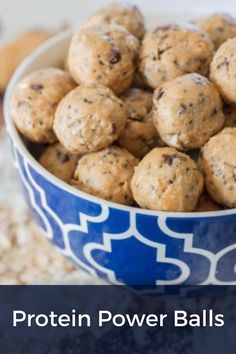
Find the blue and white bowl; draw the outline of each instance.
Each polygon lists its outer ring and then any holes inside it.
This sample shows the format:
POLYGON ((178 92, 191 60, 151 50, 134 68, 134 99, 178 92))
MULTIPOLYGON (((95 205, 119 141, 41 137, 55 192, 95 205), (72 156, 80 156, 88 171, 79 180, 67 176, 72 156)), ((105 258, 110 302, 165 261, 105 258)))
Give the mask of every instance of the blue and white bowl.
POLYGON ((77 190, 58 179, 45 170, 36 160, 27 148, 26 144, 16 130, 10 116, 9 109, 9 101, 16 83, 27 74, 43 67, 53 66, 64 58, 69 44, 71 33, 67 32, 59 35, 41 47, 22 64, 15 74, 9 86, 5 99, 5 118, 14 153, 14 158, 22 183, 26 200, 35 218, 47 237, 57 248, 63 254, 77 266, 82 268, 91 274, 107 280, 112 283, 144 286, 188 284, 192 285, 205 284, 216 284, 225 285, 236 284, 236 209, 216 212, 194 213, 178 213, 156 212, 120 205, 100 199, 77 190))

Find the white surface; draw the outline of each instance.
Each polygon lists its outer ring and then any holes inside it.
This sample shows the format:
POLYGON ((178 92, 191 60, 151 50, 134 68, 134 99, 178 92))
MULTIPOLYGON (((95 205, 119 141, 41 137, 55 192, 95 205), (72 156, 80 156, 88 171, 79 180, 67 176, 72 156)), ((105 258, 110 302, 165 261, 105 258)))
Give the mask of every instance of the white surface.
MULTIPOLYGON (((65 22, 68 22, 75 25, 85 18, 96 9, 111 2, 110 0, 0 0, 0 18, 3 24, 3 34, 0 38, 0 43, 2 43, 16 34, 26 28, 45 26, 51 28, 56 28, 65 22)), ((173 16, 179 19, 189 19, 209 12, 222 11, 228 12, 236 15, 236 0, 165 0, 138 0, 130 2, 136 3, 147 14, 162 14, 163 22, 168 22, 169 19, 173 20, 173 16)))

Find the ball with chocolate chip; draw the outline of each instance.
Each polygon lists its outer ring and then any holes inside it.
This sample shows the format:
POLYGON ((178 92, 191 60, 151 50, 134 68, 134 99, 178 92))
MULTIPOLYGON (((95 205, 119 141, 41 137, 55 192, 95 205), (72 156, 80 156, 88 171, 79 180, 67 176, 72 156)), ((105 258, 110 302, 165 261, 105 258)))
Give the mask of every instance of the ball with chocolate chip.
POLYGON ((214 201, 229 208, 236 208, 236 128, 226 128, 215 136, 210 139, 206 145, 202 148, 201 153, 200 164, 205 176, 206 186, 209 194, 214 201))
POLYGON ((213 42, 216 50, 217 49, 218 49, 221 44, 222 44, 229 39, 236 37, 236 20, 231 16, 227 14, 221 13, 217 13, 212 15, 204 17, 205 18, 200 19, 197 23, 198 26, 209 35, 213 42))
POLYGON ((134 175, 132 179, 131 186, 134 198, 140 207, 147 209, 166 211, 174 211, 183 212, 192 211, 195 209, 203 189, 203 177, 196 164, 190 157, 185 154, 180 152, 173 148, 157 148, 148 153, 135 169, 134 175))
POLYGON ((81 154, 98 150, 106 147, 112 144, 118 137, 120 133, 125 127, 127 116, 122 101, 116 97, 114 93, 109 88, 99 85, 81 85, 69 93, 59 104, 55 115, 54 126, 55 133, 61 143, 68 151, 81 154))
POLYGON ((135 36, 140 39, 144 36, 144 19, 142 14, 137 6, 129 4, 123 4, 113 3, 103 8, 92 15, 82 26, 83 28, 87 28, 91 27, 95 25, 120 25, 126 28, 129 32, 135 36))
POLYGON ((72 182, 73 185, 83 191, 104 199, 123 204, 130 205, 133 203, 133 199, 130 184, 134 172, 134 168, 138 161, 134 156, 124 149, 116 146, 112 146, 97 152, 89 153, 80 159, 72 182))
POLYGON ((152 100, 152 93, 140 89, 134 88, 130 89, 120 96, 120 98, 123 102, 127 113, 128 118, 138 121, 141 121, 146 118, 151 111, 153 103, 152 100))
POLYGON ((56 109, 58 104, 63 97, 76 86, 69 74, 62 70, 54 68, 50 68, 37 71, 27 76, 18 83, 11 99, 11 116, 18 130, 28 139, 33 142, 42 143, 54 143, 57 139, 52 128, 56 109))
POLYGON ((187 74, 162 85, 155 91, 154 98, 154 107, 153 115, 154 123, 163 141, 168 145, 182 150, 186 150, 199 148, 204 145, 209 138, 223 128, 225 118, 223 112, 223 108, 222 101, 218 92, 214 85, 206 78, 198 74, 187 74))
POLYGON ((129 151, 135 156, 139 158, 143 157, 151 150, 155 147, 159 145, 159 137, 154 125, 151 120, 143 121, 137 121, 128 119, 125 129, 121 133, 118 139, 118 144, 125 148, 129 151))
POLYGON ((79 157, 78 155, 69 153, 59 142, 55 144, 51 145, 45 149, 40 158, 39 163, 52 174, 65 182, 69 183, 74 173, 79 157))
POLYGON ((119 145, 125 148, 129 151, 134 155, 140 158, 144 156, 153 148, 158 145, 158 134, 156 129, 153 123, 151 115, 152 105, 152 97, 153 95, 149 92, 134 88, 132 88, 122 95, 120 97, 122 100, 127 113, 128 119, 125 129, 121 133, 118 139, 119 145))
POLYGON ((221 95, 222 95, 226 102, 231 103, 236 103, 236 64, 235 66, 236 58, 236 38, 228 39, 230 40, 221 45, 216 54, 211 64, 210 77, 217 87, 221 95))
POLYGON ((97 26, 76 32, 72 40, 69 51, 68 62, 69 69, 72 76, 78 83, 91 84, 101 84, 110 88, 116 93, 119 94, 129 89, 133 81, 136 65, 139 43, 136 37, 131 34, 123 27, 114 25, 109 25, 105 26, 97 26))
POLYGON ((168 26, 158 27, 155 31, 146 33, 141 48, 139 67, 140 72, 151 87, 156 88, 166 81, 172 80, 181 75, 188 73, 199 73, 203 75, 208 75, 209 67, 213 54, 213 45, 210 39, 203 33, 195 27, 186 27, 174 25, 170 25, 168 26))

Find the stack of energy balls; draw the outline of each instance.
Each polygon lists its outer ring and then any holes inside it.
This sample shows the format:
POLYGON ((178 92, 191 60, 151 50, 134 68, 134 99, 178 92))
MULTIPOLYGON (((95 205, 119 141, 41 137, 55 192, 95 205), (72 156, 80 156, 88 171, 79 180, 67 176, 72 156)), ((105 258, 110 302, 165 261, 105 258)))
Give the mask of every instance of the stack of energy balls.
POLYGON ((25 138, 32 142, 47 145, 40 159, 40 163, 55 176, 83 191, 108 200, 126 205, 137 205, 146 209, 166 211, 209 211, 236 207, 236 101, 236 21, 223 13, 202 19, 194 25, 182 25, 172 24, 158 27, 153 31, 145 32, 144 19, 137 6, 112 4, 92 15, 73 36, 63 70, 56 68, 47 68, 30 74, 17 85, 11 101, 11 114, 16 126, 25 138))

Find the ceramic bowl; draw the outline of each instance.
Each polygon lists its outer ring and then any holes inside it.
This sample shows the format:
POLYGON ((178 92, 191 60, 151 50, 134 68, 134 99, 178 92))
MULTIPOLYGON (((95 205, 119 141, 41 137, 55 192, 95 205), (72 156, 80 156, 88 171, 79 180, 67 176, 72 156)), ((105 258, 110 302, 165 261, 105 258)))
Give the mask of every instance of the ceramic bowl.
POLYGON ((21 65, 15 74, 8 88, 5 98, 5 116, 7 128, 13 149, 15 162, 22 184, 25 197, 34 217, 46 236, 58 250, 78 267, 82 268, 92 275, 105 279, 112 283, 144 286, 189 284, 193 285, 202 284, 219 284, 223 285, 236 284, 236 209, 215 212, 195 213, 176 213, 147 211, 132 207, 127 207, 103 200, 77 190, 58 179, 41 167, 33 155, 29 147, 16 130, 10 116, 9 109, 9 101, 16 83, 27 74, 41 68, 55 65, 65 57, 71 36, 71 32, 65 32, 52 39, 37 50, 21 65))

